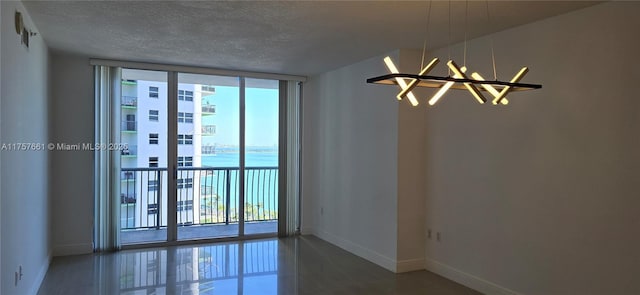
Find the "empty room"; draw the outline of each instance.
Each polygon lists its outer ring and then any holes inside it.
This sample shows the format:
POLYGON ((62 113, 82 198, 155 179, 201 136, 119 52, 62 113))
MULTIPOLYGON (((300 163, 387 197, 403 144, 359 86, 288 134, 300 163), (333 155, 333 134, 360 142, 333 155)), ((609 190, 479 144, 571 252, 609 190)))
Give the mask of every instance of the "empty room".
POLYGON ((0 295, 115 294, 452 294, 640 295, 640 102, 636 89, 640 1, 7 1, 0 3, 0 295))

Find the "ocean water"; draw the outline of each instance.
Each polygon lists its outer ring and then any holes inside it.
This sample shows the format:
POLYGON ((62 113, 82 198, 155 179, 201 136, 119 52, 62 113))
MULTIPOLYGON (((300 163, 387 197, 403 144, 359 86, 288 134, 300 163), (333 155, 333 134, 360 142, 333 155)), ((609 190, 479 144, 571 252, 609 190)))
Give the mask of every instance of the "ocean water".
MULTIPOLYGON (((248 152, 245 157, 246 166, 245 175, 245 201, 248 205, 255 206, 259 206, 256 219, 264 218, 264 214, 269 211, 274 212, 277 210, 278 180, 278 156, 276 152, 264 152, 252 153, 248 152)), ((231 170, 227 171, 223 169, 219 170, 215 170, 213 176, 202 176, 201 185, 203 184, 220 196, 222 197, 226 195, 226 182, 228 176, 230 179, 230 198, 232 210, 237 210, 238 206, 238 193, 239 187, 238 174, 238 170, 231 170)), ((202 167, 224 168, 239 168, 239 153, 219 153, 215 155, 202 156, 202 167)), ((248 221, 251 221, 252 217, 247 217, 248 221)))
MULTIPOLYGON (((239 167, 239 153, 219 153, 215 155, 202 156, 202 167, 239 167)), ((278 156, 276 152, 261 152, 259 153, 246 153, 245 158, 245 167, 278 167, 278 156)))

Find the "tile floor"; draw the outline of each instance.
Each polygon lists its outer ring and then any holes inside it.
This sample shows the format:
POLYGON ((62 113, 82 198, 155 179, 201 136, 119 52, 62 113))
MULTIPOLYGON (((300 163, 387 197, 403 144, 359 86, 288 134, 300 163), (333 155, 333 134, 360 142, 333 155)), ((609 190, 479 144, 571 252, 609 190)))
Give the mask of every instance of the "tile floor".
POLYGON ((38 294, 42 295, 73 294, 186 294, 258 294, 262 295, 277 294, 365 294, 369 295, 382 294, 481 294, 470 289, 427 271, 395 274, 313 236, 304 236, 282 239, 268 239, 123 251, 110 253, 62 257, 55 257, 38 294))
MULTIPOLYGON (((209 238, 233 237, 238 235, 238 223, 228 225, 222 224, 184 226, 178 227, 178 240, 188 240, 209 238)), ((151 229, 125 230, 121 231, 121 242, 123 245, 132 244, 137 244, 147 242, 157 242, 166 241, 167 235, 167 231, 165 227, 160 229, 151 229)), ((245 222, 245 235, 256 234, 260 234, 277 233, 278 225, 277 221, 264 221, 260 222, 245 222)))

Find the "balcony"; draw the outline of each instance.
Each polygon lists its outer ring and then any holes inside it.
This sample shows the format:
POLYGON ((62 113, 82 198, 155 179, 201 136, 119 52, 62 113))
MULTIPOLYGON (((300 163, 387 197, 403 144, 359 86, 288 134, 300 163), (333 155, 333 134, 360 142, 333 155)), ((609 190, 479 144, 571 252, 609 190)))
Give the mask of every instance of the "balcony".
POLYGON ((211 95, 215 93, 215 88, 214 86, 206 85, 202 85, 201 87, 201 91, 203 96, 211 95))
POLYGON ((124 79, 121 81, 122 85, 137 85, 137 81, 135 80, 128 79, 124 79))
MULTIPOLYGON (((238 232, 239 186, 239 168, 235 167, 218 168, 210 167, 197 168, 189 167, 180 167, 177 172, 178 185, 177 200, 177 220, 180 239, 191 239, 235 236, 238 232)), ((121 194, 128 196, 134 194, 141 197, 133 201, 129 198, 121 198, 121 235, 123 244, 132 244, 149 241, 162 241, 166 238, 167 223, 166 218, 167 168, 122 168, 122 178, 128 180, 121 183, 121 194)), ((245 172, 245 234, 272 233, 277 232, 278 206, 277 202, 278 178, 278 167, 246 167, 245 172)))
POLYGON ((137 97, 129 96, 121 96, 121 106, 124 108, 132 108, 132 109, 137 107, 137 97))
POLYGON ((122 121, 121 124, 121 131, 124 132, 136 132, 137 130, 137 121, 132 121, 128 120, 126 121, 122 121))
POLYGON ((216 111, 216 107, 215 105, 207 104, 203 104, 202 107, 202 115, 204 116, 215 115, 216 111))
POLYGON ((204 155, 215 155, 216 153, 216 146, 214 145, 202 145, 201 148, 201 154, 204 155))
POLYGON ((128 145, 127 147, 121 150, 121 157, 136 157, 138 153, 137 152, 137 145, 128 145))
POLYGON ((216 125, 202 125, 201 128, 201 134, 204 136, 212 136, 216 134, 216 125))

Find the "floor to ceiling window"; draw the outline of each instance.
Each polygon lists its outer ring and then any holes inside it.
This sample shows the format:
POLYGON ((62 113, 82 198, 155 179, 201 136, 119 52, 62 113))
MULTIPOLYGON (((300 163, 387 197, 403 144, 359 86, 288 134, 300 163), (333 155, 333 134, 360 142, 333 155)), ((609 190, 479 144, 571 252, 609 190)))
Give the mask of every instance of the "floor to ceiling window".
POLYGON ((112 172, 117 171, 118 177, 111 182, 112 191, 101 198, 117 198, 115 209, 103 208, 105 215, 117 216, 118 222, 113 222, 110 228, 118 232, 117 246, 234 237, 276 235, 279 229, 278 224, 287 212, 278 212, 288 199, 279 194, 284 190, 280 179, 283 169, 281 159, 287 152, 280 146, 287 131, 281 119, 283 103, 282 82, 276 79, 260 79, 237 76, 210 75, 120 68, 114 68, 120 81, 114 82, 110 97, 120 102, 116 107, 112 105, 110 119, 120 121, 118 130, 111 133, 111 140, 121 143, 125 147, 115 154, 116 160, 108 169, 112 172))

